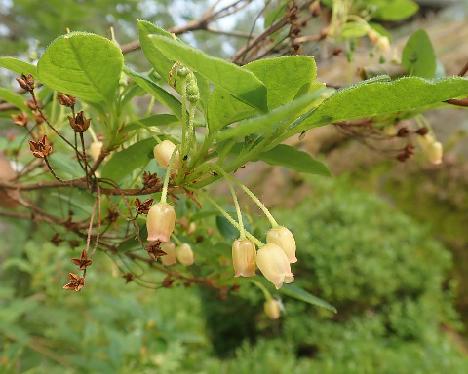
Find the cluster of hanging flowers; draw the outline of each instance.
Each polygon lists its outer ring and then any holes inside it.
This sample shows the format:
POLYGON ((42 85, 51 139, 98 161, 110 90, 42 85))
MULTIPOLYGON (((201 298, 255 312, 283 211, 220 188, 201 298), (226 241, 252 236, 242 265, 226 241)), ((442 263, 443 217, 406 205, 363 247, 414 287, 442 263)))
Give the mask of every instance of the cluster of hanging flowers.
POLYGON ((154 157, 158 165, 166 169, 166 173, 160 202, 151 206, 148 211, 146 222, 148 236, 146 241, 160 244, 160 248, 164 253, 161 257, 161 262, 166 266, 171 266, 178 262, 185 266, 191 266, 194 262, 194 254, 191 246, 187 243, 181 243, 177 245, 171 241, 175 229, 176 219, 176 212, 174 207, 167 202, 167 198, 168 186, 171 172, 178 164, 179 156, 176 145, 167 139, 154 146, 154 157))

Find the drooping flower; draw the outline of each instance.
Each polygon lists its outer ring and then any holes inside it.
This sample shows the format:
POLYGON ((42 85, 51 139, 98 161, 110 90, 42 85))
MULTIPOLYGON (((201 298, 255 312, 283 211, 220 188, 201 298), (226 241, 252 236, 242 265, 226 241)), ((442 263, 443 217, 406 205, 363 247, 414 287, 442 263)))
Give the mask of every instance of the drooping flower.
POLYGON ((154 157, 158 165, 164 168, 167 168, 174 152, 177 153, 173 156, 176 158, 173 162, 174 168, 177 168, 178 156, 175 144, 169 140, 165 140, 155 146, 153 151, 154 157))
POLYGON ((260 270, 266 279, 273 283, 278 290, 284 283, 289 283, 293 282, 294 278, 289 260, 284 250, 278 245, 274 243, 268 243, 258 249, 256 259, 257 266, 260 270))
POLYGON ((264 312, 267 316, 268 318, 272 319, 276 319, 280 318, 281 314, 282 306, 281 302, 275 299, 271 298, 264 302, 264 312))
POLYGON ((101 141, 96 141, 92 142, 89 149, 89 153, 94 161, 96 162, 98 160, 102 150, 103 144, 101 141))
POLYGON ((166 266, 170 266, 176 264, 176 247, 174 243, 170 242, 166 243, 161 244, 161 250, 165 252, 167 254, 160 256, 162 263, 166 266))
POLYGON ((246 239, 238 239, 233 242, 232 247, 232 260, 235 273, 235 277, 250 277, 255 276, 255 259, 256 255, 255 246, 252 242, 246 239))
POLYGON ((294 238, 292 232, 287 228, 282 226, 278 226, 273 228, 268 231, 266 238, 267 243, 274 243, 278 245, 283 249, 286 254, 288 258, 290 263, 294 263, 298 261, 295 255, 296 250, 296 246, 294 238))
POLYGON ((176 256, 179 263, 185 266, 189 266, 193 264, 194 262, 194 255, 193 251, 191 247, 188 243, 183 243, 177 247, 176 250, 176 256))
POLYGON ((158 241, 162 243, 169 242, 175 227, 176 217, 176 213, 174 207, 166 203, 159 203, 152 206, 148 211, 146 223, 148 235, 147 240, 151 242, 152 241, 158 241))
POLYGON ((422 136, 418 136, 418 142, 424 154, 429 161, 430 162, 435 165, 438 165, 442 163, 443 155, 443 145, 438 141, 435 138, 430 132, 422 136))

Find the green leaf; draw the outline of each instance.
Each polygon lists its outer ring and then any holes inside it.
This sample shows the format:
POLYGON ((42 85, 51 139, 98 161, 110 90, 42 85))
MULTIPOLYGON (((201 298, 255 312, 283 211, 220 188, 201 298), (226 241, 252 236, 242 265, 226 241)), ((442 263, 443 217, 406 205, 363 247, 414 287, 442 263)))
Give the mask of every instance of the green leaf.
POLYGON ((263 24, 264 29, 266 29, 270 26, 276 21, 282 17, 284 17, 286 13, 287 7, 289 1, 287 0, 280 0, 278 4, 274 4, 269 11, 265 12, 264 19, 264 26, 263 24))
POLYGON ((417 3, 411 0, 372 0, 367 3, 371 8, 376 9, 372 15, 372 19, 391 20, 402 20, 410 17, 418 11, 419 7, 417 3))
POLYGON ((221 235, 228 241, 232 241, 236 240, 239 236, 239 232, 235 227, 231 225, 227 219, 222 216, 218 215, 215 218, 215 220, 216 226, 221 235))
POLYGON ((313 57, 305 56, 286 56, 282 57, 274 57, 257 60, 246 65, 244 68, 252 71, 255 75, 265 86, 267 90, 267 103, 270 110, 282 105, 290 102, 296 97, 299 92, 308 92, 317 75, 316 63, 313 57))
POLYGON ((128 124, 125 128, 126 130, 131 131, 138 130, 142 128, 154 127, 169 126, 178 123, 178 119, 176 116, 169 114, 155 114, 145 118, 139 119, 128 124))
MULTIPOLYGON (((219 232, 226 240, 231 242, 239 238, 239 230, 232 225, 225 217, 220 215, 216 215, 215 220, 216 225, 219 232)), ((244 224, 246 231, 252 231, 252 228, 248 222, 248 217, 242 214, 244 224)), ((225 210, 233 217, 233 218, 237 220, 237 214, 234 208, 232 207, 225 210)))
POLYGON ((120 182, 125 177, 130 174, 135 170, 144 168, 146 166, 153 156, 153 149, 157 142, 152 138, 148 138, 138 142, 119 152, 114 153, 112 157, 104 166, 102 170, 102 177, 109 178, 116 182, 120 182))
POLYGON ((84 100, 95 103, 104 102, 112 102, 115 97, 123 66, 123 56, 120 49, 115 43, 103 37, 91 33, 74 32, 55 38, 38 62, 38 71, 39 79, 46 85, 55 90, 76 96, 84 100))
POLYGON ((259 155, 258 159, 274 166, 281 166, 301 172, 330 176, 331 174, 326 165, 314 159, 307 153, 285 144, 280 144, 272 149, 259 155))
POLYGON ((220 132, 216 135, 218 140, 225 140, 231 138, 246 136, 253 133, 264 134, 268 134, 282 127, 288 126, 292 122, 302 113, 307 110, 316 103, 316 100, 320 98, 322 91, 321 90, 304 95, 288 104, 281 106, 266 114, 244 120, 237 123, 235 127, 220 132))
POLYGON ((149 94, 155 97, 159 101, 166 106, 180 119, 181 113, 181 104, 177 98, 168 92, 151 80, 143 75, 132 70, 126 67, 126 73, 133 78, 136 84, 149 94))
POLYGON ((167 82, 169 73, 174 63, 170 60, 155 47, 149 37, 152 34, 164 36, 172 38, 172 34, 148 21, 144 20, 138 20, 137 24, 140 46, 145 56, 157 73, 161 76, 163 80, 167 82))
POLYGON ((239 100, 233 96, 226 90, 220 87, 216 87, 213 93, 209 96, 207 112, 208 124, 211 134, 221 129, 227 125, 252 116, 258 113, 258 111, 250 106, 239 100))
POLYGON ((367 22, 361 21, 350 21, 346 23, 342 26, 341 33, 341 37, 347 39, 359 38, 364 36, 368 34, 369 28, 369 24, 368 26, 367 22))
POLYGON ((226 61, 220 58, 210 56, 185 44, 171 38, 155 35, 149 37, 152 41, 154 46, 158 49, 168 58, 174 61, 179 61, 191 69, 195 71, 218 86, 223 88, 242 101, 263 111, 267 111, 266 90, 264 85, 257 79, 253 73, 234 64, 226 61))
POLYGON ((284 284, 278 291, 288 296, 312 305, 326 309, 333 312, 333 313, 337 313, 337 309, 327 302, 313 295, 299 286, 292 284, 284 284))
POLYGON ((316 127, 335 122, 383 115, 415 110, 434 105, 451 98, 468 95, 468 79, 456 77, 439 80, 427 80, 416 77, 405 77, 391 82, 374 82, 370 83, 364 82, 338 91, 324 101, 321 105, 302 116, 291 128, 293 133, 304 131, 316 127))
POLYGON ((30 112, 29 108, 26 106, 24 98, 22 95, 15 93, 10 90, 3 88, 0 87, 0 98, 6 101, 7 102, 12 104, 19 108, 22 111, 26 112, 30 112))
POLYGON ((404 48, 402 56, 402 64, 406 69, 410 75, 426 78, 434 78, 437 66, 436 56, 432 44, 428 35, 424 30, 421 29, 414 32, 410 37, 404 48))
POLYGON ((0 57, 0 67, 2 67, 12 71, 20 75, 23 74, 30 74, 37 78, 37 73, 36 66, 30 63, 21 60, 15 57, 8 56, 0 57))

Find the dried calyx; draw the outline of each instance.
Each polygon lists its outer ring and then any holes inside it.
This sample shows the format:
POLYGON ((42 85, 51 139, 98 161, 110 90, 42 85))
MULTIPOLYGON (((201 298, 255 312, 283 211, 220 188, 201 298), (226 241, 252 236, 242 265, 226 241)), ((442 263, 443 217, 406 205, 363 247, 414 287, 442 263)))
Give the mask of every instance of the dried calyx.
POLYGON ((32 153, 34 157, 39 158, 45 158, 50 155, 53 151, 53 148, 46 135, 45 134, 42 138, 36 141, 30 140, 29 142, 29 146, 32 153))
POLYGON ((79 132, 81 133, 87 131, 90 126, 91 120, 91 119, 86 118, 83 111, 79 111, 75 116, 76 117, 68 116, 68 118, 70 126, 75 132, 79 132))

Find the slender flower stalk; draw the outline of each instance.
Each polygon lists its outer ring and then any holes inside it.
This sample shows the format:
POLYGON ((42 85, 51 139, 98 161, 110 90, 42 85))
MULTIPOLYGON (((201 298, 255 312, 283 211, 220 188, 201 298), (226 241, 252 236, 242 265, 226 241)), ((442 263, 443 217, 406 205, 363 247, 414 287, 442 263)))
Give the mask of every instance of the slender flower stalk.
MULTIPOLYGON (((210 197, 205 193, 204 194, 204 195, 211 204, 228 220, 228 222, 241 232, 240 231, 240 225, 222 208, 210 197)), ((252 241, 255 245, 259 246, 259 247, 263 245, 263 243, 261 242, 251 234, 247 231, 245 229, 245 234, 248 239, 252 241)))

